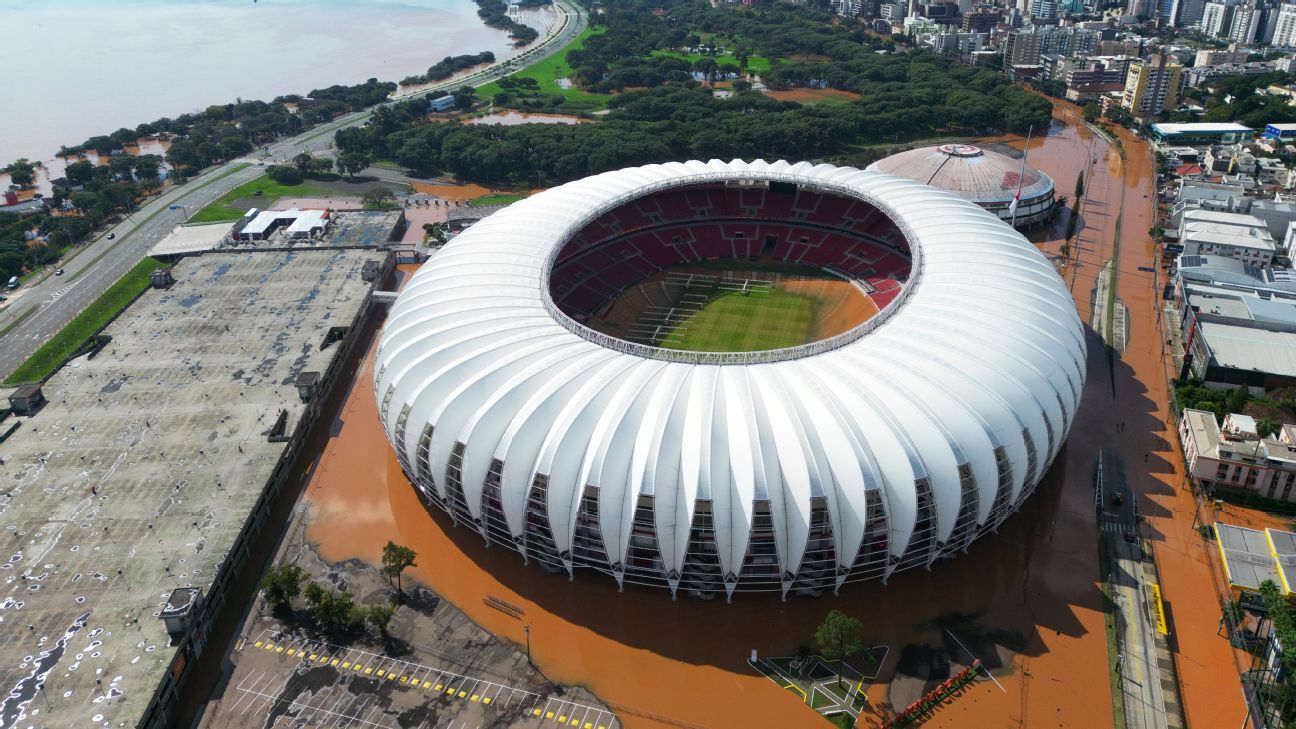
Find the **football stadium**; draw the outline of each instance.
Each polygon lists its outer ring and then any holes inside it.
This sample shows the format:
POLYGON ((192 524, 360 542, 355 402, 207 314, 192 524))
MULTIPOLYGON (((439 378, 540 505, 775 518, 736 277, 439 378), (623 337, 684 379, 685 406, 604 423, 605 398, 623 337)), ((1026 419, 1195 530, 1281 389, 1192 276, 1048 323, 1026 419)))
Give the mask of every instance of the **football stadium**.
POLYGON ((404 471, 423 497, 492 544, 506 545, 543 570, 573 576, 582 571, 701 598, 759 591, 809 595, 950 558, 1004 521, 1030 496, 1064 443, 1080 399, 1084 376, 1084 333, 1070 294, 1048 261, 1010 226, 966 199, 898 176, 828 165, 711 160, 652 165, 600 174, 532 196, 476 224, 441 249, 409 281, 390 310, 377 351, 375 395, 385 430, 404 471))

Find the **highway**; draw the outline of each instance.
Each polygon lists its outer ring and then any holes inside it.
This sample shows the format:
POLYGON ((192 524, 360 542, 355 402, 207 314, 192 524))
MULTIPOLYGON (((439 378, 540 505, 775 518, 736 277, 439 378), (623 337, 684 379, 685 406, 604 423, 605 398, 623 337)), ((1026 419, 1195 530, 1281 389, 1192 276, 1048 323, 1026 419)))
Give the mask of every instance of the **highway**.
MULTIPOLYGON (((0 318, 0 379, 9 376, 20 364, 135 265, 171 231, 198 210, 233 189, 263 174, 265 162, 287 160, 304 151, 315 153, 330 149, 336 131, 366 122, 373 110, 351 113, 296 136, 279 140, 251 156, 225 163, 157 196, 63 262, 64 276, 48 274, 14 291, 2 292, 11 299, 0 318)), ((584 30, 588 22, 583 12, 569 0, 554 0, 557 19, 534 46, 520 54, 464 76, 391 100, 386 105, 469 84, 475 86, 487 84, 559 52, 584 30)))

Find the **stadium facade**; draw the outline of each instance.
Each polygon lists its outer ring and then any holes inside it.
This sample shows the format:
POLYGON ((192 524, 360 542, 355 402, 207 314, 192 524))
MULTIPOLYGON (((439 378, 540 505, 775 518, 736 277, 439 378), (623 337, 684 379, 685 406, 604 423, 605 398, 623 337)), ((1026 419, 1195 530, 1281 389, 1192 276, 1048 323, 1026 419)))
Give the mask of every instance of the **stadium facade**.
POLYGON ((945 144, 913 149, 895 154, 874 163, 867 169, 914 180, 952 193, 972 202, 1020 228, 1049 219, 1054 212, 1055 198, 1054 182, 1047 174, 1004 154, 967 144, 945 144), (1014 214, 1011 206, 1015 197, 1019 200, 1014 214))
POLYGON ((623 169, 570 183, 514 204, 457 236, 416 273, 393 305, 379 344, 374 377, 380 417, 401 465, 422 496, 492 543, 508 546, 548 571, 573 575, 581 569, 701 597, 747 591, 811 594, 952 557, 1009 516, 1029 497, 1062 447, 1080 400, 1084 374, 1084 333, 1070 294, 1047 260, 1018 233, 969 201, 925 185, 875 172, 824 165, 711 160, 623 169), (743 352, 680 351, 622 339, 582 323, 648 274, 679 263, 760 258, 815 267, 849 280, 879 303, 879 312, 838 335, 786 348, 743 352))

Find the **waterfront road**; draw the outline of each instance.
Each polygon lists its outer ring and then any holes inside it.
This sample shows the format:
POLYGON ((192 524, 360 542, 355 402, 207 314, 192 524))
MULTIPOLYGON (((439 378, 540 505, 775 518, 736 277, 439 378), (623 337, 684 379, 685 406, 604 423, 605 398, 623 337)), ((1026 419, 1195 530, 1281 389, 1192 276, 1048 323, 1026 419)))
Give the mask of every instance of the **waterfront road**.
MULTIPOLYGON (((337 130, 364 123, 373 112, 369 110, 346 115, 294 137, 280 140, 249 157, 227 163, 155 197, 62 264, 66 273, 61 276, 46 275, 14 292, 3 292, 12 299, 0 316, 0 378, 7 377, 42 345, 144 257, 162 239, 189 216, 226 193, 264 173, 264 165, 274 161, 287 160, 304 151, 315 153, 329 149, 337 130)), ((555 0, 556 18, 550 27, 542 30, 542 40, 523 53, 480 70, 387 102, 391 104, 467 84, 475 86, 485 85, 560 51, 587 27, 584 13, 570 0, 555 0)))

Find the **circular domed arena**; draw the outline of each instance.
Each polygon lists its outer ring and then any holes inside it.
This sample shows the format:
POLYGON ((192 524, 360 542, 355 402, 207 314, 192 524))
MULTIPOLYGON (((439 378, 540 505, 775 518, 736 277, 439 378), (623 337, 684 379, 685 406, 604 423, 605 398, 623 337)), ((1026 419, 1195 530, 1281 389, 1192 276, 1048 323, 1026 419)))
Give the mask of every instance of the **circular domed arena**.
POLYGON ((1027 227, 1050 218, 1054 211, 1054 182, 1048 175, 1005 154, 966 144, 945 144, 900 152, 873 163, 868 169, 917 181, 952 193, 972 202, 1020 228, 1027 227), (1014 220, 1011 203, 1021 190, 1014 220))
POLYGON ((1084 338, 1071 296, 1049 263, 1020 234, 968 201, 925 185, 880 173, 824 165, 711 160, 630 168, 571 182, 516 203, 454 238, 412 277, 389 312, 376 355, 375 392, 383 425, 403 469, 421 496, 491 543, 511 547, 539 569, 570 575, 583 572, 704 598, 741 592, 812 594, 950 558, 1007 518, 1031 495, 1067 437, 1084 385, 1084 338))

